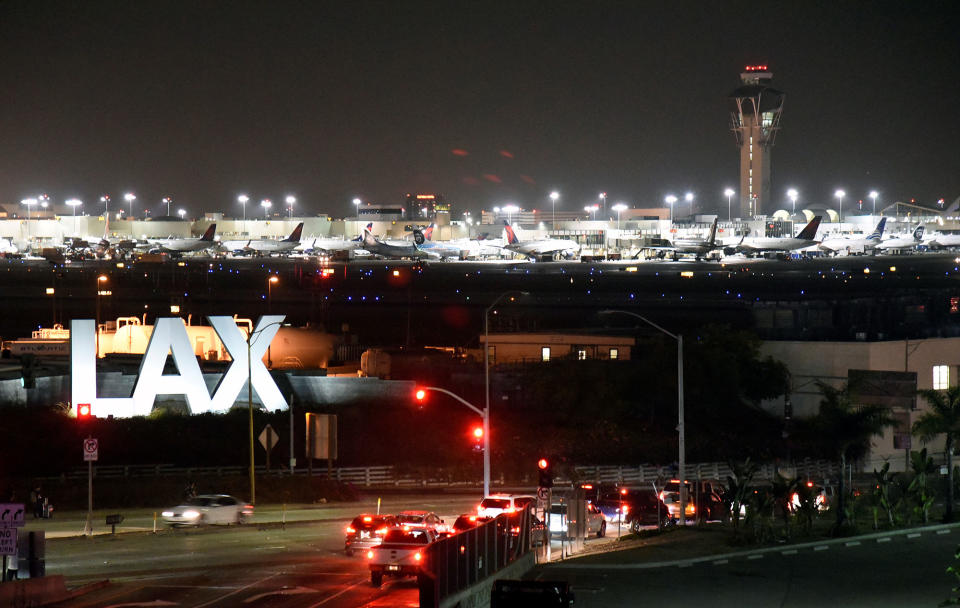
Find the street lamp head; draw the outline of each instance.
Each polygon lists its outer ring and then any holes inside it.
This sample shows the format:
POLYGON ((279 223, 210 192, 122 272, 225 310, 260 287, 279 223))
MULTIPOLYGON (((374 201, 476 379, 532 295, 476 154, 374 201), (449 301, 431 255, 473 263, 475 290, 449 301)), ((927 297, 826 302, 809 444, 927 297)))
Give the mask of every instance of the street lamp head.
POLYGON ((272 205, 272 201, 269 199, 263 199, 260 204, 262 207, 266 208, 270 208, 272 205))
POLYGON ((136 200, 136 196, 132 193, 127 193, 124 195, 124 199, 129 202, 136 200))
POLYGON ((245 205, 249 200, 248 196, 244 194, 242 194, 237 197, 238 202, 245 205))
POLYGON ((108 281, 108 277, 105 275, 99 275, 97 278, 98 282, 103 282, 108 281))
POLYGON ((875 199, 878 197, 878 192, 874 190, 869 193, 869 197, 875 199))
POLYGON ((691 192, 687 192, 684 197, 687 202, 690 202, 694 200, 694 194, 691 192))
POLYGON ((178 209, 177 213, 181 218, 182 219, 185 217, 186 213, 185 209, 181 209, 183 208, 179 209, 178 209))
POLYGON ((274 284, 278 282, 279 280, 279 278, 275 275, 271 275, 269 279, 269 283, 274 284))
POLYGON ((29 198, 21 200, 21 204, 29 206, 32 205, 37 204, 37 199, 33 198, 29 198))
POLYGON ((732 197, 735 193, 733 189, 729 188, 728 188, 724 190, 724 195, 728 197, 732 197))
POLYGON ((65 202, 66 205, 73 207, 80 205, 82 205, 82 201, 78 199, 74 198, 66 201, 65 202))
POLYGON ((288 195, 287 197, 286 195, 285 201, 288 205, 292 205, 296 202, 296 198, 292 195, 288 195))
POLYGON ((352 202, 355 206, 359 206, 361 203, 362 202, 360 198, 354 198, 352 201, 352 202))
POLYGON ((602 192, 598 195, 601 200, 605 200, 607 198, 607 194, 606 192, 602 192))
POLYGON ((664 198, 665 202, 671 205, 673 204, 678 200, 677 197, 671 194, 672 195, 668 195, 664 198))
POLYGON ((554 191, 550 193, 549 198, 553 201, 555 202, 559 197, 559 193, 555 191, 554 191))
POLYGON ((619 213, 627 209, 627 205, 623 203, 618 203, 614 205, 613 205, 612 209, 615 211, 619 213))
POLYGON ((792 188, 787 191, 787 196, 792 199, 796 199, 798 196, 798 191, 792 188))
POLYGON ((838 199, 844 197, 845 195, 845 191, 841 189, 839 189, 835 191, 834 196, 838 198, 838 199))

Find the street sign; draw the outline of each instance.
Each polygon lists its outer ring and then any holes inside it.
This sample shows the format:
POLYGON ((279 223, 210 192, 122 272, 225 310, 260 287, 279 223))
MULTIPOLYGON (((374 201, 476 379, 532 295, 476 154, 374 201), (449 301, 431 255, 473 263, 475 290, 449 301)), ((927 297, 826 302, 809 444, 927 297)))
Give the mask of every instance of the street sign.
POLYGON ((544 501, 548 499, 549 489, 544 487, 539 487, 537 491, 537 498, 544 501))
POLYGON ((274 448, 279 441, 279 437, 277 433, 270 424, 267 424, 258 437, 261 444, 268 452, 274 448))
POLYGON ((0 528, 0 555, 17 555, 17 530, 14 528, 0 528))
POLYGON ((83 451, 84 461, 98 461, 98 440, 95 438, 88 438, 83 441, 83 451))
POLYGON ((25 512, 23 503, 0 503, 0 529, 7 528, 16 528, 25 526, 24 514, 25 512))

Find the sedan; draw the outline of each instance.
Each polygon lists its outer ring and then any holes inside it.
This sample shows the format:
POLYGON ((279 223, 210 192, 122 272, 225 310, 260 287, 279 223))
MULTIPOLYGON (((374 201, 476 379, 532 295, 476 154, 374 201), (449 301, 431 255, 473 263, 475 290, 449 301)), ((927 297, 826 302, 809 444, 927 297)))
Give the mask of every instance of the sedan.
POLYGON ((242 524, 250 520, 253 514, 253 506, 232 496, 222 495, 201 495, 188 499, 184 504, 162 512, 163 521, 172 527, 185 526, 196 526, 212 524, 242 524))
POLYGON ((419 510, 406 510, 396 514, 396 525, 409 529, 422 528, 431 529, 439 535, 444 536, 449 533, 449 528, 437 514, 432 512, 419 510))

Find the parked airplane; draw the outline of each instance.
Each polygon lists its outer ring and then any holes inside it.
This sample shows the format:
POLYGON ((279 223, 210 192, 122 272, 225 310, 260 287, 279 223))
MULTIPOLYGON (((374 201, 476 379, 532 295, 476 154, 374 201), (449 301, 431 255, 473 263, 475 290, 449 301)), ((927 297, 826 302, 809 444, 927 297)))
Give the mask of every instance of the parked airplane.
POLYGON ((924 225, 919 223, 910 236, 895 236, 880 242, 876 248, 884 251, 893 250, 910 250, 915 249, 922 243, 924 231, 924 225))
POLYGON ((255 253, 280 253, 293 251, 300 243, 302 231, 304 223, 300 222, 288 237, 282 240, 268 239, 254 239, 225 241, 221 242, 220 246, 228 251, 241 251, 255 253))
POLYGON ((421 250, 437 255, 442 259, 448 259, 452 258, 459 259, 475 258, 499 255, 502 249, 502 240, 498 239, 496 242, 488 240, 460 239, 445 241, 433 241, 433 233, 436 225, 432 224, 422 231, 425 238, 425 242, 419 246, 421 250))
POLYGON ((681 253, 694 254, 697 261, 703 257, 707 256, 713 251, 720 248, 720 245, 716 243, 716 235, 718 218, 715 218, 713 222, 707 239, 676 239, 668 246, 662 248, 667 252, 672 252, 672 258, 676 261, 681 253))
POLYGON ((923 241, 923 244, 933 249, 955 248, 960 247, 960 234, 953 233, 951 234, 938 233, 931 235, 923 241))
POLYGON ((577 256, 581 248, 579 243, 565 239, 558 239, 520 240, 517 233, 519 228, 511 227, 508 222, 504 220, 505 243, 503 248, 510 251, 533 258, 537 258, 549 255, 559 255, 569 258, 577 256))
POLYGON ((811 220, 796 237, 758 237, 747 239, 745 234, 734 248, 737 251, 748 255, 768 251, 789 252, 807 247, 816 243, 815 237, 823 216, 818 215, 811 220))
POLYGON ((406 258, 410 258, 421 259, 436 256, 420 249, 419 247, 424 241, 424 237, 422 233, 419 229, 414 229, 414 243, 405 245, 385 243, 374 237, 370 230, 373 226, 368 224, 363 233, 363 239, 360 246, 371 254, 387 258, 393 258, 397 259, 406 258))
POLYGON ((175 253, 192 252, 206 250, 215 245, 214 237, 216 229, 216 223, 210 225, 201 237, 197 238, 180 238, 154 239, 148 240, 147 246, 151 248, 157 249, 162 252, 170 252, 175 253))
POLYGON ((865 237, 859 236, 841 236, 824 239, 818 246, 820 250, 836 254, 842 252, 849 254, 863 254, 876 249, 882 238, 887 218, 882 217, 873 232, 865 237))

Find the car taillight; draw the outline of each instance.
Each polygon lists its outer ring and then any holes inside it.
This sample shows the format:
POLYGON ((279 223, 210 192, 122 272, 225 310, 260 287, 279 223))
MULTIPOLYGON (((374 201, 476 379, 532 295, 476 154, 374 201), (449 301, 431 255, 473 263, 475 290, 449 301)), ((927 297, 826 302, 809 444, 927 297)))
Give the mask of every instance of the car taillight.
POLYGON ((363 517, 363 521, 366 523, 372 522, 372 517, 368 516, 364 516, 366 517, 363 517))
POLYGON ((374 557, 374 551, 371 550, 367 552, 367 558, 369 559, 373 559, 374 557))
POLYGON ((356 531, 353 527, 349 526, 346 529, 346 533, 349 534, 354 534, 356 531))
POLYGON ((516 526, 510 529, 511 534, 519 534, 520 530, 520 526, 516 526))
POLYGON ((470 516, 469 519, 470 522, 475 522, 477 520, 477 516, 470 516))
POLYGON ((691 513, 695 513, 696 509, 695 505, 690 505, 690 509, 691 513))
POLYGON ((622 508, 622 512, 624 516, 625 515, 628 513, 629 509, 630 508, 626 505, 625 504, 622 508))
POLYGON ((506 509, 505 508, 504 512, 509 513, 515 512, 517 510, 513 507, 510 507, 506 509))
POLYGON ((376 529, 376 534, 379 535, 383 536, 384 535, 387 533, 388 529, 387 527, 384 527, 377 530, 376 529))
POLYGON ((422 560, 422 555, 420 552, 416 552, 414 555, 414 560, 419 562, 420 561, 422 560))

